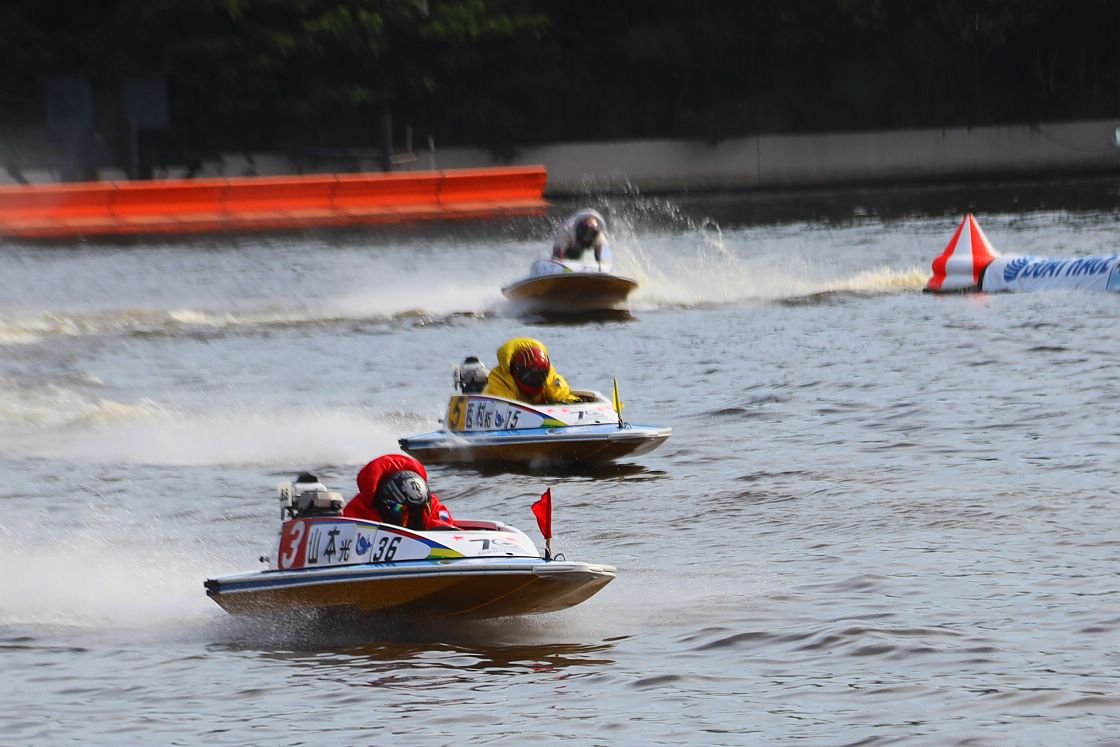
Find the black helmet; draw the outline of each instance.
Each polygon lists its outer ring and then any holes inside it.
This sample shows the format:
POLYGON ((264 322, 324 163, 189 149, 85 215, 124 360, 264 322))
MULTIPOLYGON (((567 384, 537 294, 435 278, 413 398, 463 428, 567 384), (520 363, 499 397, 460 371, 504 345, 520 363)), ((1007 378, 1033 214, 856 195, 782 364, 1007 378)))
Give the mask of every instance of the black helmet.
POLYGON ((595 216, 589 215, 581 219, 576 227, 576 239, 578 244, 584 248, 589 248, 601 232, 601 228, 600 221, 595 216))
POLYGON ((376 492, 376 496, 380 509, 392 517, 399 517, 403 509, 410 506, 421 506, 427 504, 430 498, 430 491, 426 480, 416 472, 408 470, 402 470, 388 476, 382 480, 376 492))

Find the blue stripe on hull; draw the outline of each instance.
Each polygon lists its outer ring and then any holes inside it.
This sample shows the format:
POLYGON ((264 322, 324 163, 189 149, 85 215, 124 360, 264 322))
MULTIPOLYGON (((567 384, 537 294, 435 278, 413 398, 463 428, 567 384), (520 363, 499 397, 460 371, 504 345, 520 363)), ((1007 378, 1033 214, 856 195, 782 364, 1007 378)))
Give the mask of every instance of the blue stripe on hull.
POLYGON ((592 426, 562 426, 542 428, 461 432, 437 431, 404 438, 400 440, 413 448, 424 448, 434 446, 478 446, 553 443, 560 445, 570 442, 596 442, 613 443, 635 441, 668 437, 661 428, 633 426, 621 429, 616 425, 592 426))
POLYGON ((356 582, 394 578, 442 575, 509 575, 519 573, 532 574, 534 566, 546 565, 548 561, 530 558, 494 558, 478 563, 478 559, 454 560, 425 560, 396 563, 380 563, 362 564, 329 570, 319 569, 309 569, 290 571, 264 571, 246 576, 229 576, 208 580, 205 585, 210 593, 234 593, 347 582, 356 582))

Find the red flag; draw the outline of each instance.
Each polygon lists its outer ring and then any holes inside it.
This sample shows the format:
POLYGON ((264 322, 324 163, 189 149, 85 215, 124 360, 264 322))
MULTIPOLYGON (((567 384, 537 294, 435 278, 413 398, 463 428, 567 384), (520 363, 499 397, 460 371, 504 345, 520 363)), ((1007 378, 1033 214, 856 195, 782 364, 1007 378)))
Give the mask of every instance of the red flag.
POLYGON ((551 539, 552 533, 551 521, 552 517, 552 503, 551 488, 547 488, 539 500, 532 505, 531 509, 536 517, 541 533, 546 540, 551 539))

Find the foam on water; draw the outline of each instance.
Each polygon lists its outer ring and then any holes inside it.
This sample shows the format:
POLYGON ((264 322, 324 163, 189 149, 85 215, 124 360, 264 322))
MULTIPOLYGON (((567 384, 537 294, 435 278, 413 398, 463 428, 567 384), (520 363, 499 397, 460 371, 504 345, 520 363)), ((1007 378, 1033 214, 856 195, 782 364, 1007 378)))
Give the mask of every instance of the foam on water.
POLYGON ((132 404, 105 399, 90 400, 55 386, 45 390, 57 396, 30 407, 20 408, 21 422, 12 427, 11 412, 6 413, 7 427, 0 428, 0 444, 9 455, 22 457, 59 458, 81 462, 195 466, 207 465, 355 463, 368 459, 370 453, 396 450, 401 425, 362 411, 319 409, 271 411, 242 407, 234 411, 187 414, 171 411, 148 399, 132 404), (39 425, 33 432, 25 429, 29 422, 39 425))
POLYGON ((913 267, 906 269, 896 269, 884 266, 861 272, 849 278, 842 279, 832 284, 827 290, 832 291, 843 291, 868 293, 893 291, 916 290, 923 288, 928 280, 930 274, 925 270, 918 267, 913 267))
POLYGON ((875 220, 869 220, 860 231, 845 230, 842 241, 881 246, 882 264, 873 268, 853 267, 846 260, 846 246, 837 243, 837 232, 828 226, 808 227, 803 224, 725 229, 715 220, 689 218, 672 202, 646 200, 618 204, 609 230, 616 256, 615 271, 640 281, 631 303, 637 309, 708 305, 728 305, 795 299, 830 292, 877 293, 922 288, 929 274, 918 267, 894 266, 900 240, 875 220), (671 232, 651 232, 643 226, 651 221, 670 224, 671 232))
POLYGON ((403 316, 486 312, 501 300, 500 287, 527 268, 537 248, 501 241, 470 252, 456 252, 445 244, 401 236, 386 238, 363 253, 287 240, 250 242, 216 251, 202 242, 148 250, 140 263, 132 252, 117 249, 91 254, 80 248, 28 255, 8 269, 0 302, 0 345, 25 345, 53 337, 141 333, 174 334, 184 331, 297 325, 344 320, 392 319, 403 316))
MULTIPOLYGON (((129 252, 108 253, 100 263, 85 255, 37 255, 16 267, 12 293, 0 304, 0 346, 30 345, 50 338, 139 334, 173 335, 185 332, 230 333, 245 328, 269 328, 355 321, 382 321, 420 316, 440 318, 458 314, 485 314, 505 309, 499 288, 524 276, 533 261, 550 253, 551 233, 531 242, 505 240, 471 246, 468 252, 442 242, 402 238, 399 243, 373 247, 363 256, 332 247, 262 242, 229 247, 217 255, 206 247, 188 244, 176 250, 154 251, 138 264, 129 252), (73 290, 74 262, 88 274, 79 294, 73 290)), ((832 291, 889 292, 920 287, 920 270, 890 263, 899 240, 872 220, 855 237, 867 243, 883 242, 883 266, 877 269, 847 266, 834 231, 801 225, 724 229, 714 220, 687 218, 671 202, 614 203, 608 229, 615 255, 615 271, 640 281, 631 303, 637 309, 746 303, 796 298, 832 291), (669 233, 648 227, 669 224, 669 233)), ((851 229, 842 240, 853 241, 851 229)))
MULTIPOLYGON (((252 507, 245 517, 233 518, 216 511, 203 527, 166 505, 154 511, 139 511, 133 503, 92 495, 86 507, 73 507, 65 526, 57 524, 45 535, 46 522, 17 522, 0 527, 0 562, 14 571, 0 576, 0 625, 9 630, 27 629, 64 637, 80 636, 83 641, 95 640, 108 647, 151 641, 159 645, 185 640, 213 641, 234 621, 205 595, 203 580, 217 575, 263 569, 257 557, 269 551, 278 526, 271 495, 245 497, 252 507)), ((290 635, 289 627, 277 627, 259 619, 242 620, 242 633, 256 639, 290 635)))
POLYGON ((32 345, 53 337, 103 336, 140 334, 153 335, 172 335, 188 332, 220 333, 255 328, 271 328, 344 322, 387 321, 404 317, 426 316, 443 317, 453 314, 486 313, 502 302, 499 289, 476 284, 464 286, 457 282, 432 283, 420 276, 382 288, 372 288, 341 294, 320 300, 292 299, 290 306, 265 305, 259 308, 239 308, 232 310, 193 308, 141 308, 44 313, 36 316, 0 318, 0 346, 32 345))
POLYGON ((45 625, 101 629, 122 628, 140 630, 181 624, 211 616, 210 603, 201 592, 202 568, 217 561, 191 552, 192 544, 183 540, 175 524, 158 520, 141 527, 127 518, 128 506, 113 506, 97 514, 80 511, 82 526, 44 531, 44 527, 3 525, 0 546, 0 563, 12 571, 0 575, 0 625, 45 625))
MULTIPOLYGON (((22 427, 55 428, 71 424, 96 425, 122 419, 160 417, 163 409, 152 400, 144 399, 132 404, 85 394, 72 387, 51 383, 38 383, 26 384, 10 378, 0 380, 0 439, 5 431, 18 432, 22 427)), ((88 377, 79 384, 97 385, 96 379, 88 377)))
POLYGON ((481 277, 450 281, 445 277, 426 277, 423 273, 406 279, 396 278, 384 287, 355 290, 330 298, 324 305, 324 311, 337 318, 354 319, 379 318, 394 318, 406 315, 431 315, 439 317, 455 314, 487 312, 503 301, 497 283, 485 282, 481 277))

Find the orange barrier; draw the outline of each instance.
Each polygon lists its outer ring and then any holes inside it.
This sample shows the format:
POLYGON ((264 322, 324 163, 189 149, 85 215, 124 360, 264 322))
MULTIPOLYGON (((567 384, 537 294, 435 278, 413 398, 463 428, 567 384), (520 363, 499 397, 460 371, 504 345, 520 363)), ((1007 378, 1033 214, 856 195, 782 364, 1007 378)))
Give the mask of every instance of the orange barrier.
POLYGON ((42 238, 96 235, 202 232, 354 225, 431 219, 468 218, 541 214, 548 205, 542 196, 548 174, 542 166, 376 174, 329 174, 325 175, 0 186, 0 236, 42 238))

